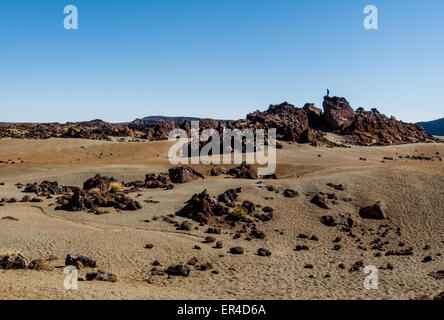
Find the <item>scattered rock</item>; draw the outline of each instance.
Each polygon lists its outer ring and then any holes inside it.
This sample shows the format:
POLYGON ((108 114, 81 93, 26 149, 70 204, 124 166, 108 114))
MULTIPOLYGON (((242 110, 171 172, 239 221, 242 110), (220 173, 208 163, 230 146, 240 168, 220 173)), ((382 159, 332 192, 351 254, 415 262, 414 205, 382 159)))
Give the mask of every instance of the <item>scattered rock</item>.
POLYGON ((228 170, 222 169, 224 168, 212 168, 210 172, 210 175, 213 176, 218 176, 222 174, 224 175, 228 174, 228 170))
POLYGON ((205 239, 205 243, 212 243, 216 242, 216 238, 215 238, 211 236, 207 236, 205 239))
POLYGON ((329 209, 331 208, 329 203, 328 202, 328 197, 326 196, 322 193, 319 193, 313 197, 311 201, 311 203, 312 203, 324 209, 329 209))
POLYGON ((321 216, 321 221, 325 226, 332 227, 337 225, 337 223, 335 219, 331 215, 327 215, 322 217, 321 216))
POLYGON ((85 191, 89 191, 93 189, 98 189, 101 194, 105 193, 109 191, 110 186, 111 182, 116 182, 115 178, 103 176, 99 175, 101 174, 96 174, 95 176, 85 181, 83 185, 83 190, 85 191))
POLYGON ((217 234, 217 235, 221 234, 221 228, 219 227, 210 227, 207 229, 207 233, 212 234, 217 234))
POLYGON ((84 267, 87 267, 94 268, 97 266, 96 261, 91 258, 87 256, 75 255, 68 254, 65 261, 65 266, 72 265, 72 266, 76 266, 77 261, 81 262, 84 267))
POLYGON ((247 162, 243 162, 240 166, 230 169, 228 173, 236 178, 241 179, 258 179, 258 176, 256 171, 253 166, 245 164, 247 162))
POLYGON ((166 273, 170 275, 188 277, 190 273, 190 269, 188 266, 180 264, 176 265, 169 266, 166 270, 166 273))
POLYGON ((226 191, 218 196, 218 201, 226 204, 231 206, 235 204, 233 203, 236 202, 238 198, 238 190, 234 189, 230 189, 226 191))
POLYGON ((253 213, 256 209, 256 208, 255 204, 249 201, 245 201, 242 203, 242 207, 246 209, 248 213, 249 214, 253 213))
POLYGON ((444 278, 444 270, 440 270, 438 271, 429 273, 428 276, 432 277, 437 280, 443 280, 444 278))
POLYGON ((198 266, 196 268, 201 271, 205 271, 208 270, 213 269, 213 265, 209 262, 208 262, 201 264, 198 266))
POLYGON ((285 189, 283 193, 283 196, 289 198, 294 198, 300 195, 299 194, 297 191, 290 189, 285 189))
POLYGON ((273 213, 271 212, 263 214, 256 214, 254 215, 255 217, 256 218, 263 222, 266 222, 272 220, 273 216, 273 213))
POLYGON ((217 215, 221 216, 228 213, 228 208, 224 206, 220 203, 214 199, 213 200, 205 189, 202 193, 198 194, 194 194, 193 196, 182 210, 182 211, 187 217, 192 219, 198 222, 207 224, 211 222, 213 215, 217 215))
POLYGON ((27 267, 27 260, 23 255, 19 254, 15 255, 15 254, 11 255, 7 255, 0 258, 0 268, 8 270, 9 269, 26 269, 27 267))
POLYGON ((350 269, 349 272, 359 271, 360 269, 361 268, 362 268, 364 264, 363 261, 357 261, 357 263, 356 261, 350 269))
POLYGON ((117 282, 117 276, 113 274, 104 272, 99 270, 98 272, 91 272, 86 274, 86 279, 87 281, 91 281, 95 280, 100 281, 117 282))
POLYGON ((239 255, 244 253, 244 249, 243 248, 238 246, 239 247, 234 247, 230 249, 230 253, 233 254, 239 255))
POLYGON ((273 213, 274 211, 274 209, 273 208, 269 206, 266 206, 262 208, 262 211, 266 213, 273 213))
POLYGON ((223 247, 223 245, 222 241, 217 241, 215 247, 215 248, 220 249, 224 248, 223 247))
POLYGON ((39 259, 34 259, 36 260, 32 260, 28 266, 28 269, 39 271, 52 271, 54 268, 47 265, 43 260, 39 259))
POLYGON ((169 169, 169 174, 171 182, 181 184, 189 182, 200 179, 204 179, 204 176, 200 173, 192 168, 188 166, 179 166, 169 169))
POLYGON ((170 178, 169 174, 165 173, 160 173, 156 176, 157 175, 149 173, 151 174, 146 174, 144 184, 136 183, 129 183, 134 187, 143 187, 141 186, 151 189, 162 188, 168 190, 175 188, 170 179, 170 178))
POLYGON ((263 248, 259 248, 257 253, 259 257, 260 256, 271 256, 271 251, 267 249, 263 248))
POLYGON ((385 254, 385 256, 410 256, 414 254, 413 250, 414 249, 410 247, 410 248, 402 250, 392 251, 387 251, 385 254))
POLYGON ((180 226, 180 230, 182 230, 191 231, 193 226, 192 225, 190 222, 186 221, 184 221, 180 226))
POLYGON ((264 239, 265 237, 265 233, 261 231, 256 229, 252 229, 251 233, 250 233, 252 237, 259 239, 264 239))
POLYGON ((359 213, 362 218, 371 219, 376 219, 380 220, 387 219, 386 208, 386 204, 382 201, 378 201, 377 203, 372 206, 370 206, 364 207, 360 209, 359 213))

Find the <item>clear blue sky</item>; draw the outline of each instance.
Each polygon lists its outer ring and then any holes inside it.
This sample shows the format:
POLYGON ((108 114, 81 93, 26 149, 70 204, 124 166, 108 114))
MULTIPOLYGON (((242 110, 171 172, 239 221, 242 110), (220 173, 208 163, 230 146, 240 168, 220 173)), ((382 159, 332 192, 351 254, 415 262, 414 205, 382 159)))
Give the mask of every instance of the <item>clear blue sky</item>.
POLYGON ((444 118, 444 0, 287 0, 126 0, 0 0, 0 121, 59 122, 101 119, 113 122, 128 121, 148 115, 192 116, 231 119, 243 118, 249 112, 285 101, 301 106, 308 101, 320 107, 327 86, 332 94, 346 97, 354 107, 377 108, 382 112, 410 122, 444 118), (363 28, 363 7, 369 3, 379 8, 379 30, 369 31, 363 28), (79 30, 66 31, 63 27, 64 5, 77 5, 79 12, 79 30))

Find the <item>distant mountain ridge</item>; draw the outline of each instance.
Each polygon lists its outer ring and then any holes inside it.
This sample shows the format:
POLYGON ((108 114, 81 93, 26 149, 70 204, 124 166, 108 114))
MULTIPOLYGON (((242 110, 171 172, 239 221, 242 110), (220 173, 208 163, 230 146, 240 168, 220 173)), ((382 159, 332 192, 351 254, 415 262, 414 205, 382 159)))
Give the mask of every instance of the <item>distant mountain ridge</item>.
MULTIPOLYGON (((164 116, 149 116, 139 119, 139 118, 131 122, 131 124, 146 126, 158 123, 160 121, 164 121, 167 123, 174 123, 176 124, 181 123, 185 121, 197 121, 202 120, 202 118, 194 117, 190 117, 180 116, 176 117, 164 116)), ((215 120, 217 121, 226 122, 230 122, 233 120, 215 120)))
POLYGON ((439 136, 444 136, 444 118, 426 122, 419 122, 416 124, 424 128, 427 133, 432 135, 439 136))
POLYGON ((139 118, 131 122, 132 124, 141 125, 149 125, 154 124, 160 121, 164 121, 168 123, 180 123, 187 120, 190 121, 196 121, 200 120, 200 118, 192 117, 178 116, 180 117, 157 116, 150 116, 139 119, 139 118))

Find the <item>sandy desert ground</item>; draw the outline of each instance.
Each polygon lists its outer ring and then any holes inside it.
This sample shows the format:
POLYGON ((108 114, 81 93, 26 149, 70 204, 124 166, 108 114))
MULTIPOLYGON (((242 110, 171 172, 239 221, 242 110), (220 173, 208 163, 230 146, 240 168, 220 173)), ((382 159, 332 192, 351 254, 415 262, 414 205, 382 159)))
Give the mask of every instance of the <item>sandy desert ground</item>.
MULTIPOLYGON (((31 259, 58 256, 59 260, 48 263, 56 268, 52 271, 0 270, 0 299, 408 299, 424 295, 436 295, 444 290, 444 280, 437 280, 427 274, 444 269, 444 163, 438 159, 437 153, 444 157, 444 144, 418 144, 382 147, 327 148, 285 143, 278 153, 277 180, 241 180, 226 176, 209 177, 210 168, 201 165, 193 167, 205 175, 205 179, 176 186, 173 190, 145 189, 130 195, 142 203, 143 209, 133 212, 112 212, 103 215, 55 210, 54 199, 46 199, 41 203, 8 203, 0 208, 0 255, 20 253, 31 259), (257 227, 266 234, 265 239, 245 240, 246 235, 233 240, 234 229, 226 228, 216 238, 224 243, 222 249, 213 248, 214 244, 203 243, 207 227, 180 216, 173 218, 179 222, 189 220, 198 229, 182 231, 161 219, 154 219, 178 212, 192 195, 206 189, 213 196, 235 187, 243 187, 239 199, 274 208, 274 218, 268 222, 261 222, 257 227), (119 280, 114 283, 98 281, 80 281, 78 290, 66 290, 63 285, 65 276, 63 272, 65 256, 70 253, 91 256, 97 261, 99 269, 116 274, 119 280), (189 277, 151 276, 152 261, 158 260, 162 267, 185 262, 195 256, 201 262, 210 262, 215 269, 206 271, 192 269, 189 277), (348 236, 336 227, 327 227, 319 221, 323 215, 349 212, 360 225, 355 231, 356 237, 348 236), (370 244, 386 229, 380 225, 387 225, 392 228, 383 239, 386 250, 398 250, 400 241, 414 249, 412 256, 375 256, 370 244), (379 269, 379 286, 377 290, 366 290, 363 285, 365 275, 362 268, 354 273, 348 271, 359 259, 365 264, 385 268, 389 262, 394 269, 379 269), (380 221, 359 218, 360 207, 374 204, 378 199, 386 202, 389 219, 380 221), (309 202, 316 192, 334 192, 339 203, 327 211, 309 202), (270 192, 264 186, 272 185, 279 190, 290 188, 300 192, 297 198, 284 198, 281 192, 270 192), (434 161, 411 160, 397 157, 418 154, 434 157, 434 161), (233 246, 241 246, 246 251, 241 256, 228 253, 233 246), (259 247, 269 249, 273 255, 264 258, 256 254, 259 247), (340 251, 333 250, 333 239, 342 236, 340 251), (334 190, 326 185, 330 183, 345 185, 345 191, 334 190), (317 237, 318 241, 297 238, 300 233, 317 237), (297 245, 308 245, 309 251, 294 251, 297 245), (151 250, 143 247, 148 243, 155 245, 151 250), (382 162, 384 156, 396 159, 382 162), (148 198, 160 203, 145 203, 148 198), (14 216, 18 221, 1 218, 14 216), (432 261, 421 262, 429 255, 432 261), (304 268, 308 264, 314 265, 312 269, 304 268), (193 249, 195 245, 201 246, 202 250, 193 249), (342 201, 351 196, 352 202, 342 201), (357 246, 366 247, 366 252, 357 246)), ((0 160, 11 161, 0 166, 0 197, 21 199, 24 194, 14 184, 57 180, 59 184, 81 186, 84 181, 98 173, 124 181, 143 180, 146 174, 164 172, 172 166, 166 157, 170 142, 125 143, 68 139, 29 140, 0 139, 0 160)), ((86 268, 79 271, 81 277, 92 270, 86 268)))

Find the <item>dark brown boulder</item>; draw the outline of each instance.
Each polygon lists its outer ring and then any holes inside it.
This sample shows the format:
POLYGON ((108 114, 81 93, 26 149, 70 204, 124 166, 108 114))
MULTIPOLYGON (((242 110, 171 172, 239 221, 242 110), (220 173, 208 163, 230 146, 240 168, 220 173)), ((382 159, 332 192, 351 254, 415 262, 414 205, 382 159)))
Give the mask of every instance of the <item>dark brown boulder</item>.
POLYGON ((254 216, 261 221, 266 222, 271 221, 273 217, 273 213, 271 212, 267 212, 269 213, 259 214, 255 214, 254 216))
POLYGON ((222 202, 228 205, 233 205, 235 201, 236 202, 238 198, 238 194, 236 190, 237 189, 229 189, 222 194, 218 196, 218 201, 221 202, 222 202))
POLYGON ((246 164, 246 162, 244 162, 239 166, 229 170, 229 174, 239 179, 258 179, 258 175, 256 169, 251 165, 246 164))
POLYGON ((160 188, 171 189, 174 187, 170 179, 170 175, 166 173, 160 173, 156 176, 155 174, 146 174, 144 187, 151 189, 160 188))
POLYGON ((271 256, 271 251, 267 249, 263 248, 259 248, 257 254, 259 255, 257 256, 262 256, 266 257, 271 256))
POLYGON ((387 218, 386 209, 387 211, 386 206, 384 202, 382 201, 378 201, 377 203, 372 206, 370 206, 364 207, 360 209, 359 213, 362 218, 371 219, 375 219, 382 220, 387 218))
POLYGON ((316 108, 314 104, 308 103, 303 107, 303 108, 307 115, 308 120, 310 128, 319 128, 323 126, 322 110, 318 108, 316 108))
POLYGON ((232 254, 239 255, 244 253, 244 249, 243 248, 238 246, 239 247, 234 247, 230 249, 230 253, 232 254))
POLYGON ((36 260, 31 261, 28 267, 28 269, 32 270, 41 271, 52 271, 54 268, 47 265, 43 260, 39 259, 34 259, 36 260))
POLYGON ((35 183, 33 184, 27 184, 23 192, 31 193, 35 193, 39 195, 50 195, 48 194, 57 195, 61 194, 64 192, 64 188, 60 186, 59 186, 57 181, 44 181, 40 184, 35 183))
POLYGON ((72 265, 72 266, 76 266, 77 262, 81 262, 84 268, 85 267, 89 267, 94 268, 97 266, 96 261, 91 258, 87 256, 78 255, 74 255, 68 254, 65 261, 65 266, 72 265))
POLYGON ((188 277, 190 273, 190 269, 189 267, 185 265, 180 264, 178 265, 174 265, 170 266, 166 269, 166 273, 170 275, 188 277))
POLYGON ((206 237, 204 242, 207 243, 212 243, 216 242, 216 238, 211 236, 208 236, 206 237))
POLYGON ((185 216, 194 220, 198 222, 205 223, 209 223, 212 219, 213 215, 217 215, 220 216, 228 213, 228 208, 224 206, 213 198, 211 198, 206 189, 202 193, 198 194, 194 194, 193 196, 182 210, 185 216))
MULTIPOLYGON (((276 129, 277 139, 285 141, 302 142, 300 137, 303 132, 309 130, 309 120, 306 111, 300 108, 296 108, 292 105, 286 102, 276 105, 271 105, 267 111, 263 112, 258 111, 247 115, 247 120, 251 127, 263 129, 276 129)), ((239 124, 235 123, 236 127, 239 124)))
POLYGON ((248 214, 250 214, 254 212, 256 208, 255 204, 251 202, 246 200, 247 201, 243 201, 242 206, 246 211, 247 209, 248 214))
POLYGON ((321 217, 321 222, 325 225, 331 227, 337 225, 337 223, 335 219, 330 215, 326 215, 326 216, 321 217))
POLYGON ((27 202, 31 201, 31 197, 29 195, 25 195, 22 199, 21 202, 27 202))
POLYGON ((274 208, 273 208, 269 206, 266 206, 262 208, 262 211, 266 213, 272 213, 274 212, 274 208))
POLYGON ((68 203, 65 206, 66 209, 72 211, 81 211, 85 209, 84 203, 84 199, 85 197, 82 191, 80 190, 75 190, 72 196, 68 199, 68 203))
POLYGON ((170 179, 173 183, 177 183, 180 184, 185 183, 199 179, 204 179, 204 176, 200 173, 192 168, 188 166, 179 166, 169 169, 169 173, 170 179))
POLYGON ((325 209, 329 209, 331 208, 329 203, 328 201, 328 197, 322 193, 319 193, 313 197, 311 201, 311 203, 315 204, 321 208, 325 209))
POLYGON ((210 172, 210 175, 213 176, 218 176, 222 174, 224 174, 222 175, 228 174, 228 170, 226 170, 222 168, 212 168, 210 172))
POLYGON ((291 198, 297 197, 300 194, 296 191, 291 189, 286 189, 285 191, 284 189, 283 195, 284 197, 291 198))
POLYGON ((223 244, 222 241, 217 241, 215 247, 213 248, 222 249, 223 248, 223 244))
POLYGON ((211 227, 207 229, 207 233, 212 234, 221 234, 221 230, 222 231, 220 227, 211 227))
POLYGON ((261 231, 256 229, 252 229, 251 233, 250 233, 252 237, 259 239, 264 239, 265 237, 265 233, 261 231))
POLYGON ((15 255, 14 253, 13 255, 9 255, 3 256, 0 260, 0 268, 8 270, 9 269, 26 269, 27 267, 27 260, 23 255, 19 254, 15 255))
POLYGON ((197 265, 197 264, 199 260, 195 257, 193 257, 189 259, 187 263, 189 265, 193 266, 197 265))
POLYGON ((182 223, 180 227, 180 231, 181 230, 191 231, 192 229, 192 224, 190 222, 186 221, 182 222, 182 223))
POLYGON ((207 263, 203 263, 196 267, 196 269, 201 270, 199 271, 204 271, 208 270, 213 269, 213 265, 209 262, 205 262, 207 263))
POLYGON ((324 112, 324 119, 325 123, 329 129, 334 130, 343 130, 351 126, 355 120, 356 114, 354 110, 350 106, 348 102, 345 98, 335 97, 331 97, 325 96, 323 104, 324 112))
POLYGON ((86 280, 89 281, 97 280, 98 281, 117 282, 117 276, 114 274, 108 273, 100 270, 97 272, 91 272, 86 274, 86 280))
POLYGON ((85 181, 83 185, 83 189, 84 191, 88 191, 92 189, 97 189, 102 193, 106 193, 109 189, 111 182, 115 182, 116 181, 114 178, 110 177, 102 176, 98 173, 97 175, 85 181))

